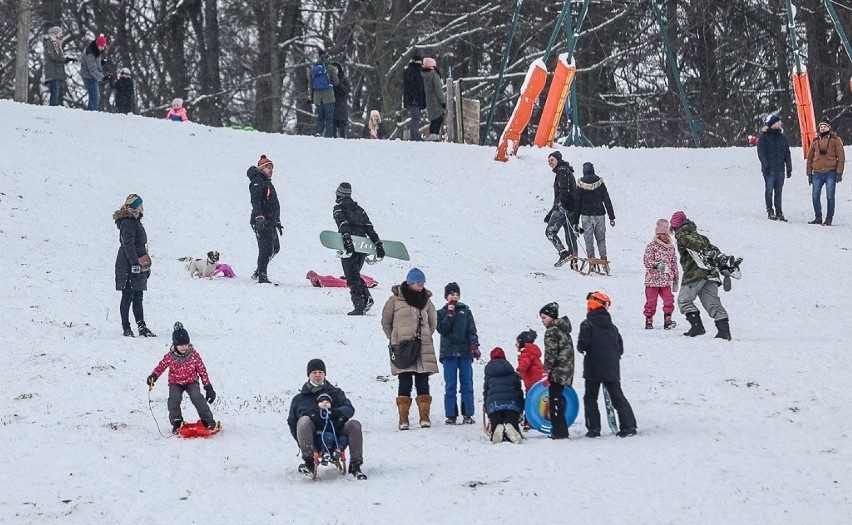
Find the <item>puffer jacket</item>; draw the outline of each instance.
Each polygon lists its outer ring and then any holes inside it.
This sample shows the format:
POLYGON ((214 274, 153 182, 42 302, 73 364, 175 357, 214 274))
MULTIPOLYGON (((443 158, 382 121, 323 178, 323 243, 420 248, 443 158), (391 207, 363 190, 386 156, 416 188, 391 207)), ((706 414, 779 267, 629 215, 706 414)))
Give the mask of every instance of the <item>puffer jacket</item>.
POLYGON ((568 386, 573 386, 575 356, 573 342, 570 334, 572 329, 571 323, 566 315, 558 319, 553 320, 545 332, 545 355, 544 366, 548 372, 551 381, 568 386))
POLYGON ((706 270, 699 267, 688 250, 691 250, 700 253, 707 250, 719 250, 709 240, 707 237, 698 233, 695 223, 690 220, 685 220, 675 231, 681 266, 683 270, 681 285, 686 286, 704 280, 710 279, 719 280, 718 272, 706 270))
POLYGON ((120 233, 119 238, 120 246, 117 253, 115 264, 115 278, 116 290, 123 291, 129 284, 129 288, 134 291, 143 291, 147 289, 147 281, 151 270, 132 274, 131 267, 139 264, 139 258, 147 253, 147 235, 144 227, 141 222, 142 214, 136 214, 125 206, 113 213, 113 219, 120 233))
POLYGON ((584 379, 603 382, 610 381, 620 381, 620 359, 623 352, 623 341, 617 328, 612 322, 609 312, 604 308, 597 308, 588 313, 586 319, 581 323, 578 337, 577 350, 585 355, 583 375, 584 379))
POLYGON ((179 353, 173 345, 169 351, 155 368, 152 373, 158 377, 168 368, 169 369, 168 384, 186 385, 192 383, 197 382, 199 376, 204 386, 210 385, 210 380, 204 364, 201 357, 191 344, 188 350, 185 354, 179 353))
POLYGON ((790 149, 788 141, 782 130, 764 127, 758 139, 757 152, 761 164, 761 168, 764 175, 771 173, 782 173, 792 171, 792 166, 790 149))
POLYGON ((478 346, 479 342, 474 317, 469 307, 460 301, 456 306, 454 315, 450 315, 447 304, 437 312, 437 330, 440 335, 440 358, 441 363, 445 358, 458 357, 471 358, 471 347, 474 345, 478 346))
POLYGON ((355 414, 355 410, 353 406, 343 390, 333 385, 327 379, 322 385, 314 386, 308 381, 304 384, 299 394, 294 397, 291 403, 288 416, 288 426, 294 439, 297 439, 297 423, 299 418, 313 412, 318 412, 316 399, 322 394, 328 394, 332 399, 332 405, 341 415, 347 419, 351 419, 355 414))
POLYGON ((251 166, 247 172, 247 176, 250 180, 249 190, 252 209, 250 224, 254 226, 256 217, 263 216, 267 222, 268 227, 273 227, 280 224, 280 205, 275 188, 270 178, 261 170, 255 166, 251 166))
POLYGON ((586 216, 601 216, 607 213, 611 221, 615 219, 613 208, 607 188, 603 180, 597 174, 584 174, 582 178, 577 182, 577 188, 571 224, 577 224, 581 215, 586 216))
POLYGON ((806 171, 807 175, 812 175, 813 172, 824 173, 835 171, 838 175, 842 175, 845 163, 845 153, 842 141, 837 134, 833 132, 829 132, 827 136, 821 135, 811 143, 807 159, 807 166, 806 171))
POLYGON ((518 365, 517 369, 524 383, 524 386, 527 392, 536 383, 548 375, 541 361, 542 352, 538 346, 533 343, 526 343, 520 353, 518 359, 518 365))
POLYGON ((493 359, 485 366, 484 375, 483 397, 485 406, 485 412, 489 415, 502 410, 510 410, 522 412, 524 405, 524 396, 521 386, 520 375, 513 369, 511 364, 506 359, 493 359))
POLYGON ((411 339, 415 336, 417 327, 418 314, 422 314, 421 329, 421 353, 416 363, 407 369, 399 369, 391 362, 391 369, 393 376, 405 372, 427 373, 431 374, 439 372, 432 336, 437 326, 437 317, 436 310, 430 298, 432 293, 425 288, 419 293, 410 289, 406 283, 392 286, 392 295, 387 301, 383 308, 381 322, 383 330, 391 345, 396 345, 403 341, 411 339))
POLYGON ((671 241, 668 243, 661 242, 656 236, 646 247, 644 255, 644 265, 646 269, 644 285, 647 287, 668 287, 678 280, 678 268, 674 245, 671 241), (657 263, 663 263, 665 266, 665 270, 661 271, 656 268, 657 263))
POLYGON ((80 57, 80 76, 84 79, 93 79, 99 82, 104 78, 105 74, 102 65, 102 61, 100 57, 101 53, 93 40, 80 57))

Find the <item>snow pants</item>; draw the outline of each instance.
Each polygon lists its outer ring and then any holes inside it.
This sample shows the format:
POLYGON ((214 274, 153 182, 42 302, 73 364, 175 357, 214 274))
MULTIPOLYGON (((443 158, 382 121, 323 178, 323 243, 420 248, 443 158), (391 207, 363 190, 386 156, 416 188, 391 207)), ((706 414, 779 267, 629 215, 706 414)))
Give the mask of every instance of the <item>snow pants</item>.
POLYGON ((280 244, 277 232, 276 225, 271 224, 267 224, 265 229, 261 231, 255 227, 254 229, 258 246, 257 269, 258 275, 263 274, 267 274, 268 265, 271 260, 280 250, 280 244))
POLYGON ((764 175, 765 185, 765 202, 767 211, 773 210, 773 203, 775 215, 782 214, 782 191, 784 183, 784 171, 776 172, 770 171, 769 175, 764 175))
POLYGON ((566 242, 569 246, 568 250, 570 254, 577 254, 577 236, 575 232, 568 223, 567 213, 561 206, 553 210, 545 231, 546 237, 554 246, 560 254, 565 251, 565 247, 558 236, 559 230, 565 227, 565 236, 566 242))
MULTIPOLYGON (((549 401, 549 419, 552 428, 551 437, 561 439, 569 437, 569 431, 565 418, 566 402, 563 396, 564 385, 552 381, 548 389, 549 401)), ((492 429, 494 425, 492 421, 492 429)))
MULTIPOLYGON (((350 464, 359 464, 363 463, 363 441, 362 428, 360 422, 351 418, 343 426, 339 435, 348 438, 350 454, 350 464)), ((309 416, 301 416, 297 422, 297 440, 300 451, 303 457, 309 456, 316 452, 314 438, 316 433, 316 429, 314 423, 309 416)))
POLYGON ((458 416, 457 393, 461 392, 461 416, 474 416, 474 403, 472 358, 454 357, 449 357, 442 360, 445 387, 444 404, 446 418, 454 418, 458 416))
POLYGON ((609 392, 612 402, 613 407, 616 411, 618 415, 619 430, 624 430, 635 429, 637 424, 632 408, 622 391, 620 381, 605 381, 603 382, 585 379, 585 392, 583 397, 585 417, 586 430, 600 432, 601 428, 600 414, 598 404, 598 398, 601 385, 605 386, 609 392))
POLYGON ((674 297, 672 291, 671 286, 663 287, 654 287, 646 286, 645 291, 646 301, 643 312, 646 317, 654 317, 657 307, 658 297, 662 299, 663 303, 663 314, 670 315, 674 310, 674 297))
POLYGON ((355 308, 364 307, 371 296, 366 285, 360 273, 366 260, 367 254, 357 252, 348 257, 341 258, 342 269, 349 289, 352 302, 355 308))
POLYGON ((169 383, 169 390, 168 407, 170 423, 183 420, 181 409, 181 403, 184 392, 188 393, 191 401, 195 407, 202 422, 207 424, 215 421, 211 411, 200 389, 198 381, 183 385, 169 383))
POLYGON ((591 258, 595 257, 595 241, 596 241, 599 255, 603 258, 607 256, 606 243, 606 215, 586 216, 582 216, 582 224, 583 232, 586 248, 587 256, 591 258))
POLYGON ((721 303, 718 293, 719 282, 707 279, 706 279, 687 285, 682 285, 677 299, 679 311, 685 315, 691 313, 700 312, 694 303, 695 299, 698 298, 710 317, 717 321, 727 319, 728 315, 721 303))

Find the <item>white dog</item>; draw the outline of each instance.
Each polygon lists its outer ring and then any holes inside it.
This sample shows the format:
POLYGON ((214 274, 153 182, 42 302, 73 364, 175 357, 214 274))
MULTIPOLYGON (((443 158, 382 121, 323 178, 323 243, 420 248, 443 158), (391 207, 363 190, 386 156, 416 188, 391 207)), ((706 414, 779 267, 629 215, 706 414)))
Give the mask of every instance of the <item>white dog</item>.
POLYGON ((190 257, 183 257, 178 260, 185 262, 185 267, 192 277, 211 277, 216 269, 216 264, 219 260, 219 252, 215 251, 209 251, 207 254, 207 259, 197 259, 190 257))

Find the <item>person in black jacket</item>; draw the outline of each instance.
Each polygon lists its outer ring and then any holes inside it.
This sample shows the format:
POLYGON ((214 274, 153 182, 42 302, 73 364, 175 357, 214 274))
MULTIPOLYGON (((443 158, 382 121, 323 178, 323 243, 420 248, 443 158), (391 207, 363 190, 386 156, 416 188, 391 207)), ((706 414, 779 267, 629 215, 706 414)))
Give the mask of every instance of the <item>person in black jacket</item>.
POLYGON ((360 273, 366 259, 366 254, 355 251, 352 235, 369 237, 376 247, 376 261, 384 259, 385 253, 381 240, 375 231, 365 210, 355 201, 351 198, 352 188, 348 182, 341 182, 336 191, 336 202, 332 212, 339 231, 342 235, 345 253, 341 260, 343 270, 354 308, 348 315, 363 315, 373 306, 374 302, 360 273))
POLYGON ((120 312, 124 337, 134 337, 129 320, 129 312, 132 304, 134 317, 136 321, 139 335, 143 337, 157 337, 145 324, 143 306, 143 294, 147 287, 151 261, 147 251, 147 235, 141 220, 144 210, 142 198, 136 194, 130 194, 121 208, 112 214, 113 219, 120 233, 119 238, 120 244, 115 263, 115 276, 116 290, 122 292, 120 312))
POLYGON ((782 209, 782 192, 785 170, 787 179, 792 176, 792 164, 789 144, 783 132, 781 120, 779 116, 773 113, 765 118, 766 125, 761 132, 758 140, 757 151, 765 184, 765 204, 769 220, 777 220, 786 222, 782 209))
POLYGON ((485 410, 490 422, 492 443, 497 444, 507 439, 513 443, 520 444, 523 438, 519 427, 524 404, 524 398, 520 376, 506 359, 504 351, 496 346, 489 355, 491 359, 485 367, 483 395, 485 406, 485 410))
POLYGON ((305 464, 299 468, 301 472, 312 473, 316 466, 314 458, 315 444, 316 422, 319 417, 317 403, 319 396, 326 394, 331 398, 332 409, 330 415, 336 428, 340 428, 342 435, 348 438, 350 453, 350 462, 348 472, 358 479, 367 479, 360 468, 363 463, 363 436, 360 422, 353 419, 355 410, 344 391, 326 381, 326 365, 321 359, 311 359, 307 366, 308 381, 304 384, 300 392, 292 399, 287 422, 292 436, 297 442, 305 464))
POLYGON ((115 105, 120 113, 127 114, 132 112, 132 108, 134 96, 134 82, 129 68, 122 68, 118 79, 110 83, 115 92, 115 105))
POLYGON ((623 341, 618 330, 613 323, 608 310, 611 304, 610 297, 601 292, 593 292, 587 295, 587 317, 581 324, 576 347, 580 353, 585 355, 583 376, 585 380, 584 408, 587 437, 600 437, 601 423, 597 399, 601 384, 609 391, 613 406, 618 413, 619 425, 618 437, 628 437, 636 434, 636 421, 630 404, 622 392, 620 380, 620 359, 623 352, 623 341))
POLYGON ((602 179, 595 174, 593 163, 587 162, 583 164, 583 176, 577 183, 577 190, 571 225, 576 229, 583 232, 586 246, 587 255, 590 259, 595 257, 595 241, 596 239, 600 259, 607 260, 605 213, 608 214, 610 226, 615 227, 615 220, 613 208, 606 186, 602 179), (582 229, 579 228, 579 222, 582 214, 582 229))
POLYGON ((337 69, 338 75, 338 84, 334 85, 335 108, 333 120, 334 128, 334 137, 347 138, 347 133, 349 118, 349 98, 351 87, 349 80, 341 63, 334 61, 333 66, 337 69))
POLYGON ((554 192, 554 201, 551 209, 545 217, 547 225, 545 232, 547 237, 559 253, 559 259, 553 266, 558 267, 563 265, 570 260, 572 269, 577 270, 577 237, 575 231, 568 227, 569 216, 573 210, 576 187, 576 183, 573 173, 573 169, 568 162, 563 160, 561 152, 555 151, 548 156, 548 162, 555 175, 553 186, 554 192), (565 237, 570 249, 566 250, 558 236, 559 230, 565 227, 565 237))
POLYGON ((256 167, 250 167, 247 172, 247 176, 250 180, 249 188, 252 211, 250 222, 256 236, 258 247, 257 267, 252 277, 259 283, 270 283, 267 274, 268 265, 271 260, 280 250, 280 244, 278 236, 284 232, 280 220, 280 206, 275 188, 271 181, 274 166, 271 160, 265 155, 261 155, 256 167))
POLYGON ((422 70, 422 56, 418 53, 414 53, 409 64, 405 69, 403 77, 403 103, 404 107, 408 108, 410 115, 410 140, 415 141, 421 141, 420 126, 421 112, 426 108, 426 99, 424 83, 421 72, 422 70))

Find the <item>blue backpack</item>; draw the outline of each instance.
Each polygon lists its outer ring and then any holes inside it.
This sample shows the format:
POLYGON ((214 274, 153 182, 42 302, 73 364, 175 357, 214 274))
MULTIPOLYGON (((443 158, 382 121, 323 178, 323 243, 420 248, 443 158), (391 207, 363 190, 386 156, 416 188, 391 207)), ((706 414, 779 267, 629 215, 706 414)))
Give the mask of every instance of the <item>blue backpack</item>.
POLYGON ((312 66, 312 87, 314 91, 321 91, 331 89, 333 87, 329 79, 325 61, 312 66))

